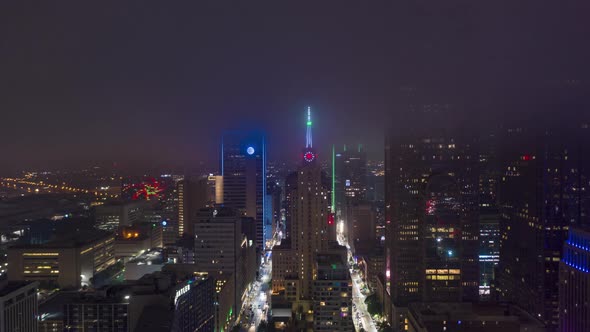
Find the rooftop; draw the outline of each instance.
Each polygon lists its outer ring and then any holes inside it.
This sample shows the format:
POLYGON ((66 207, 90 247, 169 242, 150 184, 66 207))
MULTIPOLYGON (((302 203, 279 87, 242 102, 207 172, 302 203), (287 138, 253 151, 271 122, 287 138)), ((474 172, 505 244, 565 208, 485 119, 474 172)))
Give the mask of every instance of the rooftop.
POLYGON ((32 284, 32 282, 24 281, 12 281, 4 283, 0 283, 0 297, 6 296, 7 295, 17 290, 30 284, 32 284))
POLYGON ((82 230, 78 229, 78 230, 65 234, 58 235, 54 240, 43 244, 22 244, 24 243, 17 244, 11 247, 17 249, 21 248, 25 249, 34 248, 72 248, 81 247, 114 235, 112 233, 100 230, 82 230))
POLYGON ((483 304, 483 303, 476 304, 468 303, 436 303, 416 303, 410 304, 409 309, 414 316, 421 321, 443 320, 484 321, 488 321, 492 320, 499 321, 518 321, 521 327, 527 327, 531 331, 537 331, 544 325, 518 307, 511 305, 483 304))
POLYGON ((145 264, 149 265, 156 264, 161 264, 165 263, 162 251, 161 249, 152 249, 148 251, 147 251, 136 257, 130 260, 127 264, 132 264, 141 265, 145 264))

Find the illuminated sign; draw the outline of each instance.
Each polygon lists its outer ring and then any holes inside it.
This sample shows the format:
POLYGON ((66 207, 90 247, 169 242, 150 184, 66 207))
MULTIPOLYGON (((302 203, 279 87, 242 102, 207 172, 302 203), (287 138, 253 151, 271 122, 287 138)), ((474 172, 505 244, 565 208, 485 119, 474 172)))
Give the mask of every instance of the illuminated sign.
POLYGON ((176 291, 174 302, 176 306, 177 305, 178 299, 183 295, 187 293, 190 289, 190 284, 189 284, 176 291))

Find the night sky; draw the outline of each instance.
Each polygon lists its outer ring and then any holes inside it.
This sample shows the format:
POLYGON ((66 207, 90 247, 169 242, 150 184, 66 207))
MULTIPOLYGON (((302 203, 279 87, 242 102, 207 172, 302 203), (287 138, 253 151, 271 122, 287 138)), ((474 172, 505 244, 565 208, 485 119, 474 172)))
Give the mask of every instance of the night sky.
POLYGON ((515 117, 525 122, 540 113, 549 115, 568 110, 578 115, 588 113, 590 53, 590 6, 587 1, 323 1, 189 1, 181 3, 166 1, 37 1, 34 5, 24 1, 3 1, 0 7, 0 170, 28 167, 55 167, 114 161, 128 165, 184 165, 202 161, 216 165, 219 138, 223 129, 254 128, 267 131, 271 159, 294 160, 305 139, 304 109, 310 104, 314 113, 314 141, 321 153, 334 143, 363 143, 375 159, 382 155, 384 128, 399 130, 427 125, 457 128, 484 126, 515 117), (434 104, 439 111, 435 121, 422 111, 434 104))

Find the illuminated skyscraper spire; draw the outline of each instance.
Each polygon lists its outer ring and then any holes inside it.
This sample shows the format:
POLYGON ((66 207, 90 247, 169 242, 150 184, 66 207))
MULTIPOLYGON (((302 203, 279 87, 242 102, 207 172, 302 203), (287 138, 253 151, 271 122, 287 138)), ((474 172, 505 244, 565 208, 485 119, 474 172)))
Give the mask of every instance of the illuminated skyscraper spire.
POLYGON ((312 148, 312 135, 311 128, 312 124, 311 117, 311 109, 308 105, 307 114, 307 121, 306 144, 306 148, 312 148))

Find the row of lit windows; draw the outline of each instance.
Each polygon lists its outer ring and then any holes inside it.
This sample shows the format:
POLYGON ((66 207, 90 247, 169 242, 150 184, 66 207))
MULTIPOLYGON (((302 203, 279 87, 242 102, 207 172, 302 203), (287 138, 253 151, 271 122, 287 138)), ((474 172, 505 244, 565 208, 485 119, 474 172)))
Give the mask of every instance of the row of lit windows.
POLYGON ((431 280, 460 280, 460 276, 458 275, 428 275, 427 274, 426 279, 431 280))
POLYGON ((462 270, 458 269, 426 269, 425 272, 425 274, 460 274, 462 270))

